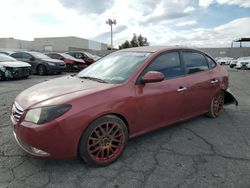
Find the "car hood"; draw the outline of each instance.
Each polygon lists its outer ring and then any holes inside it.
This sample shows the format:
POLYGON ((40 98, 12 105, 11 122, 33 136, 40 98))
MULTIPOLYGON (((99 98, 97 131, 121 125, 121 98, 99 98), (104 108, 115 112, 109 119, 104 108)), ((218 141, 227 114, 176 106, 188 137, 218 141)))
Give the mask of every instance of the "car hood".
POLYGON ((89 80, 76 78, 78 77, 66 76, 68 77, 63 77, 50 80, 36 85, 25 90, 17 96, 16 101, 24 110, 31 107, 35 107, 41 105, 52 105, 51 101, 55 102, 53 104, 59 104, 64 103, 73 99, 89 94, 114 87, 116 85, 112 84, 101 83, 89 80))
POLYGON ((250 59, 247 59, 238 61, 240 63, 244 63, 245 62, 249 63, 250 61, 250 59))
POLYGON ((8 62, 0 62, 0 66, 11 67, 15 68, 20 67, 30 67, 32 66, 28 63, 19 61, 12 61, 8 62))

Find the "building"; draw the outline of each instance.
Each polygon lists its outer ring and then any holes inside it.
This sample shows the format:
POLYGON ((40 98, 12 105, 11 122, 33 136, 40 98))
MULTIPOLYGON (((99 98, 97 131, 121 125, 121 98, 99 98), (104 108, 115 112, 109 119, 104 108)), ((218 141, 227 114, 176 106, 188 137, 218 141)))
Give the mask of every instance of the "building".
POLYGON ((239 48, 246 47, 250 47, 250 38, 238 38, 240 39, 233 40, 231 44, 232 49, 234 47, 241 47, 239 48))
POLYGON ((56 37, 40 38, 36 38, 32 41, 28 41, 11 38, 0 38, 0 49, 18 49, 31 50, 43 52, 50 51, 55 51, 60 52, 78 50, 92 50, 96 51, 103 50, 107 50, 108 46, 107 44, 94 41, 77 37, 70 36, 68 37, 56 37))
POLYGON ((250 56, 250 48, 244 47, 246 48, 198 48, 201 50, 209 54, 213 57, 228 57, 237 58, 241 57, 250 56))
POLYGON ((0 50, 1 48, 4 49, 30 49, 32 41, 28 41, 22 40, 11 38, 0 38, 0 50))

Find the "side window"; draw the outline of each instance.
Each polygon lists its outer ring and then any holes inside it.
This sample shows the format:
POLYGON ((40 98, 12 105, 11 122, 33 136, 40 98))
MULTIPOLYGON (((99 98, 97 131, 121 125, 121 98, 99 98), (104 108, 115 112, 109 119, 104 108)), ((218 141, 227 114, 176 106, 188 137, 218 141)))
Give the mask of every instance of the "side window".
POLYGON ((215 61, 210 58, 211 57, 206 56, 206 58, 210 68, 214 68, 216 65, 215 61))
POLYGON ((86 54, 82 53, 82 57, 84 58, 88 58, 88 56, 86 54))
POLYGON ((32 56, 26 53, 23 53, 22 56, 23 59, 30 59, 32 56))
POLYGON ((205 71, 209 69, 208 66, 207 62, 205 58, 202 54, 194 52, 183 52, 182 55, 183 55, 183 59, 185 63, 186 71, 187 69, 187 74, 192 74, 198 72, 205 71))
POLYGON ((52 54, 52 58, 57 59, 61 59, 62 57, 60 55, 56 54, 52 54))
POLYGON ((22 53, 15 53, 11 55, 11 57, 16 58, 22 58, 22 53))
POLYGON ((167 79, 177 77, 184 74, 182 70, 180 61, 179 54, 178 52, 168 52, 170 53, 165 53, 160 55, 144 70, 144 74, 149 71, 158 71, 164 74, 165 78, 167 79))
POLYGON ((83 58, 81 53, 75 53, 74 56, 75 58, 79 59, 83 58))

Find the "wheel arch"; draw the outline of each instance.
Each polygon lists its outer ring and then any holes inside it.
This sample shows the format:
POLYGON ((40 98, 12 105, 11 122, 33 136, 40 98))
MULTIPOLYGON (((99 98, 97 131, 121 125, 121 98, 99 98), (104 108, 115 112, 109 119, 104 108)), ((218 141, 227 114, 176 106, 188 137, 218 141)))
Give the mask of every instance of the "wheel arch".
POLYGON ((238 106, 238 101, 234 96, 228 88, 227 90, 223 90, 224 96, 224 105, 236 104, 234 105, 238 106))
POLYGON ((107 114, 103 114, 97 117, 90 122, 82 132, 80 137, 78 141, 77 148, 77 157, 79 157, 79 147, 81 140, 81 138, 88 127, 96 120, 102 117, 107 116, 115 116, 122 120, 125 124, 127 128, 128 134, 128 138, 129 136, 130 130, 128 122, 126 118, 122 115, 118 113, 105 113, 107 114))
POLYGON ((38 72, 38 67, 41 66, 45 67, 46 71, 47 69, 47 67, 42 63, 38 63, 40 64, 37 64, 35 68, 37 74, 38 72))

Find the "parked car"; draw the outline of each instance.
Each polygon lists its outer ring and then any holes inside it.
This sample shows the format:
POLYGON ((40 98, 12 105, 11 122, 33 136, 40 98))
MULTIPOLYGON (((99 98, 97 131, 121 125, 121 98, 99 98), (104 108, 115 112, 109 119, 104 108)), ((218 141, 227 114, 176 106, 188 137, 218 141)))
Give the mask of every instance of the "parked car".
POLYGON ((83 69, 88 66, 87 65, 84 61, 80 59, 76 59, 76 58, 68 54, 64 53, 49 53, 45 54, 52 58, 55 59, 63 60, 65 62, 66 66, 66 70, 69 71, 73 72, 74 71, 78 71, 83 69))
POLYGON ((100 59, 100 57, 92 54, 88 52, 76 51, 74 52, 68 52, 66 53, 78 59, 82 59, 83 61, 87 63, 87 65, 89 65, 93 63, 99 59, 100 59))
POLYGON ((242 61, 240 60, 250 59, 250 57, 239 57, 239 58, 235 60, 231 60, 230 63, 230 67, 233 68, 236 66, 237 62, 242 61))
POLYGON ((9 56, 4 54, 0 54, 0 80, 13 79, 27 78, 30 76, 31 70, 31 65, 27 63, 19 61, 9 56))
POLYGON ((237 60, 236 69, 250 69, 250 57, 247 57, 242 59, 238 61, 237 60))
POLYGON ((229 62, 234 59, 230 57, 224 57, 217 60, 217 62, 221 65, 229 65, 229 62))
POLYGON ((49 57, 48 56, 38 52, 18 52, 11 54, 11 57, 15 58, 21 61, 27 62, 27 63, 31 64, 32 68, 32 72, 36 74, 36 73, 40 75, 45 75, 51 73, 60 73, 65 70, 66 66, 64 62, 60 60, 56 60, 49 57))
POLYGON ((16 52, 12 50, 0 50, 0 52, 1 54, 10 55, 16 52))
POLYGON ((11 119, 14 125, 14 137, 21 148, 33 156, 44 158, 73 158, 80 156, 87 164, 102 166, 112 163, 119 157, 124 149, 128 139, 202 114, 215 118, 221 114, 224 105, 234 103, 238 105, 237 101, 228 89, 228 73, 225 68, 219 65, 208 55, 200 51, 188 48, 138 47, 115 52, 101 59, 75 75, 63 77, 44 82, 25 90, 17 96, 13 105, 11 119))

